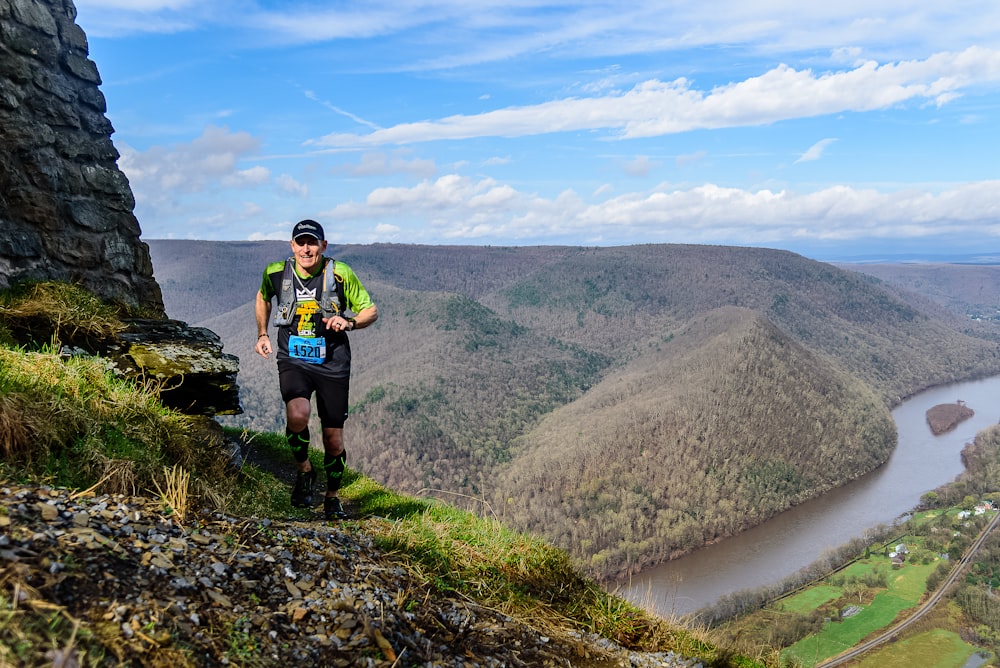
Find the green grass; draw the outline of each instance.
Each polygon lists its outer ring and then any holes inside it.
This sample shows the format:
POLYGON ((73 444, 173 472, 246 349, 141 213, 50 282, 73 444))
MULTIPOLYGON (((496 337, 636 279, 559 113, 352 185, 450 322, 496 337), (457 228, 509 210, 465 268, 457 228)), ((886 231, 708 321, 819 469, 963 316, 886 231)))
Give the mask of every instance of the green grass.
POLYGON ((916 665, 925 668, 962 668, 968 659, 977 653, 980 649, 963 641, 957 633, 940 629, 935 629, 895 643, 888 644, 866 656, 856 664, 857 668, 911 668, 916 665))
POLYGON ((881 564, 883 568, 888 566, 888 561, 883 559, 877 558, 873 559, 859 560, 848 565, 837 573, 849 581, 852 578, 862 578, 874 571, 875 568, 881 564))
MULTIPOLYGON (((645 647, 649 649, 668 647, 685 654, 711 655, 716 651, 694 633, 671 626, 604 590, 595 582, 580 575, 565 552, 531 536, 510 530, 492 516, 478 516, 433 499, 421 499, 397 493, 349 469, 339 496, 347 503, 355 505, 367 531, 382 549, 399 557, 407 566, 442 590, 457 592, 501 611, 554 629, 570 620, 574 626, 596 632, 627 646, 645 647)), ((291 467, 295 465, 283 438, 273 434, 239 433, 272 460, 291 467)), ((279 514, 303 512, 287 507, 288 487, 282 487, 269 497, 275 505, 270 512, 279 514)), ((248 473, 258 486, 268 477, 249 467, 248 473)), ((310 452, 314 467, 322 465, 322 452, 310 452)), ((252 492, 249 498, 261 498, 265 495, 252 492)))
POLYGON ((803 613, 811 611, 830 601, 835 600, 843 594, 842 588, 831 585, 820 585, 811 587, 804 591, 781 601, 780 608, 784 611, 803 613))
POLYGON ((787 648, 781 655, 787 659, 796 659, 806 665, 813 665, 817 662, 836 655, 857 644, 870 634, 891 624, 902 611, 915 607, 925 590, 926 579, 937 564, 907 564, 900 570, 890 572, 888 589, 878 593, 870 603, 864 605, 861 612, 849 618, 827 624, 822 632, 807 637, 787 648))
POLYGON ((67 487, 85 488, 103 481, 105 491, 117 493, 152 492, 163 479, 163 468, 177 464, 196 473, 204 480, 211 480, 219 493, 229 485, 222 473, 226 463, 217 456, 222 433, 217 424, 206 418, 186 416, 163 407, 154 387, 115 377, 98 357, 75 357, 63 360, 48 347, 33 352, 0 346, 0 456, 20 480, 52 481, 67 487))

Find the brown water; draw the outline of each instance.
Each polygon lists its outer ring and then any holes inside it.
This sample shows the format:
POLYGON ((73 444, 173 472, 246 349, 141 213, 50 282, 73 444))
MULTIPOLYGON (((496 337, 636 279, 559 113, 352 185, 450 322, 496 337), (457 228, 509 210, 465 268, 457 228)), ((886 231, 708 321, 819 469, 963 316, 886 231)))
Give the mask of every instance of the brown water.
POLYGON ((728 593, 774 584, 817 560, 827 550, 864 534, 865 530, 882 523, 889 524, 913 509, 923 494, 953 480, 964 469, 959 455, 964 445, 972 440, 977 432, 1000 421, 1000 377, 929 390, 909 400, 893 411, 899 437, 898 445, 887 464, 863 478, 785 512, 762 525, 677 560, 644 571, 619 586, 621 595, 634 602, 651 606, 663 616, 684 615, 711 604, 728 593), (976 414, 950 432, 934 437, 926 423, 925 410, 935 405, 963 400, 976 414))

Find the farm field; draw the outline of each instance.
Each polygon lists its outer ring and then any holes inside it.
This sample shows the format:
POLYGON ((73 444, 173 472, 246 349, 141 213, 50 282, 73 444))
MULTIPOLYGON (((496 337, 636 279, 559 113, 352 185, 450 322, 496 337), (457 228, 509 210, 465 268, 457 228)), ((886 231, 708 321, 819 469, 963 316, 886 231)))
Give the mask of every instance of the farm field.
MULTIPOLYGON (((849 607, 844 610, 857 612, 840 620, 827 623, 821 632, 807 637, 787 648, 783 654, 785 658, 798 660, 804 665, 815 665, 821 661, 832 657, 854 646, 873 633, 887 627, 904 611, 916 607, 926 590, 927 576, 936 568, 937 562, 927 564, 907 565, 897 570, 888 570, 888 587, 863 604, 859 601, 857 608, 849 607)), ((886 558, 880 556, 852 564, 843 574, 849 579, 875 575, 877 570, 891 568, 886 558)), ((845 586, 841 592, 849 598, 849 586, 845 586)), ((862 592, 858 598, 866 598, 862 592)))
POLYGON ((973 668, 984 665, 991 655, 987 652, 984 656, 979 656, 981 649, 962 640, 958 633, 942 629, 934 629, 883 647, 870 653, 855 665, 859 668, 911 668, 915 666, 925 666, 929 668, 973 668), (975 656, 978 660, 970 661, 975 656))

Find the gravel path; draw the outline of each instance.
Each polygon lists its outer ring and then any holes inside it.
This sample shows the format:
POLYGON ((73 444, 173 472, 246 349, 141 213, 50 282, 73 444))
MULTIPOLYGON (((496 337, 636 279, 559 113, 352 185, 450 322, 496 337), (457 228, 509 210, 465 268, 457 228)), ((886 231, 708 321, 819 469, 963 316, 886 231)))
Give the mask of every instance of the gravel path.
MULTIPOLYGON (((629 652, 602 638, 571 632, 560 638, 547 637, 529 624, 428 585, 396 557, 382 553, 363 532, 363 522, 338 525, 323 522, 275 521, 231 517, 207 512, 181 526, 161 514, 157 502, 141 497, 75 495, 68 490, 0 484, 0 582, 4 598, 20 609, 58 609, 89 631, 120 664, 171 666, 263 665, 517 667, 554 666, 693 667, 701 664, 666 653, 642 654, 629 652)), ((63 648, 57 658, 67 667, 84 664, 75 657, 89 643, 79 634, 78 646, 63 648)), ((0 628, 0 647, 7 640, 0 628)))

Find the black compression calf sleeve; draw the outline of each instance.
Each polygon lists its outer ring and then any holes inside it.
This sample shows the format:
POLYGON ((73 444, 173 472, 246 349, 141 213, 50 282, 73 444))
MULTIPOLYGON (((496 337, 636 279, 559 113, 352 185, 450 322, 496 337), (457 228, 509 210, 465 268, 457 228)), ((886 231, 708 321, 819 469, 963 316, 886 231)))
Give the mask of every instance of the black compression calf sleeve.
POLYGON ((308 454, 310 442, 310 435, 308 427, 297 433, 293 432, 286 427, 286 437, 295 459, 299 463, 304 463, 308 458, 308 454))
POLYGON ((341 484, 343 475, 346 469, 346 451, 342 451, 340 455, 333 456, 326 452, 324 459, 324 469, 327 475, 327 488, 328 492, 337 492, 341 484))

